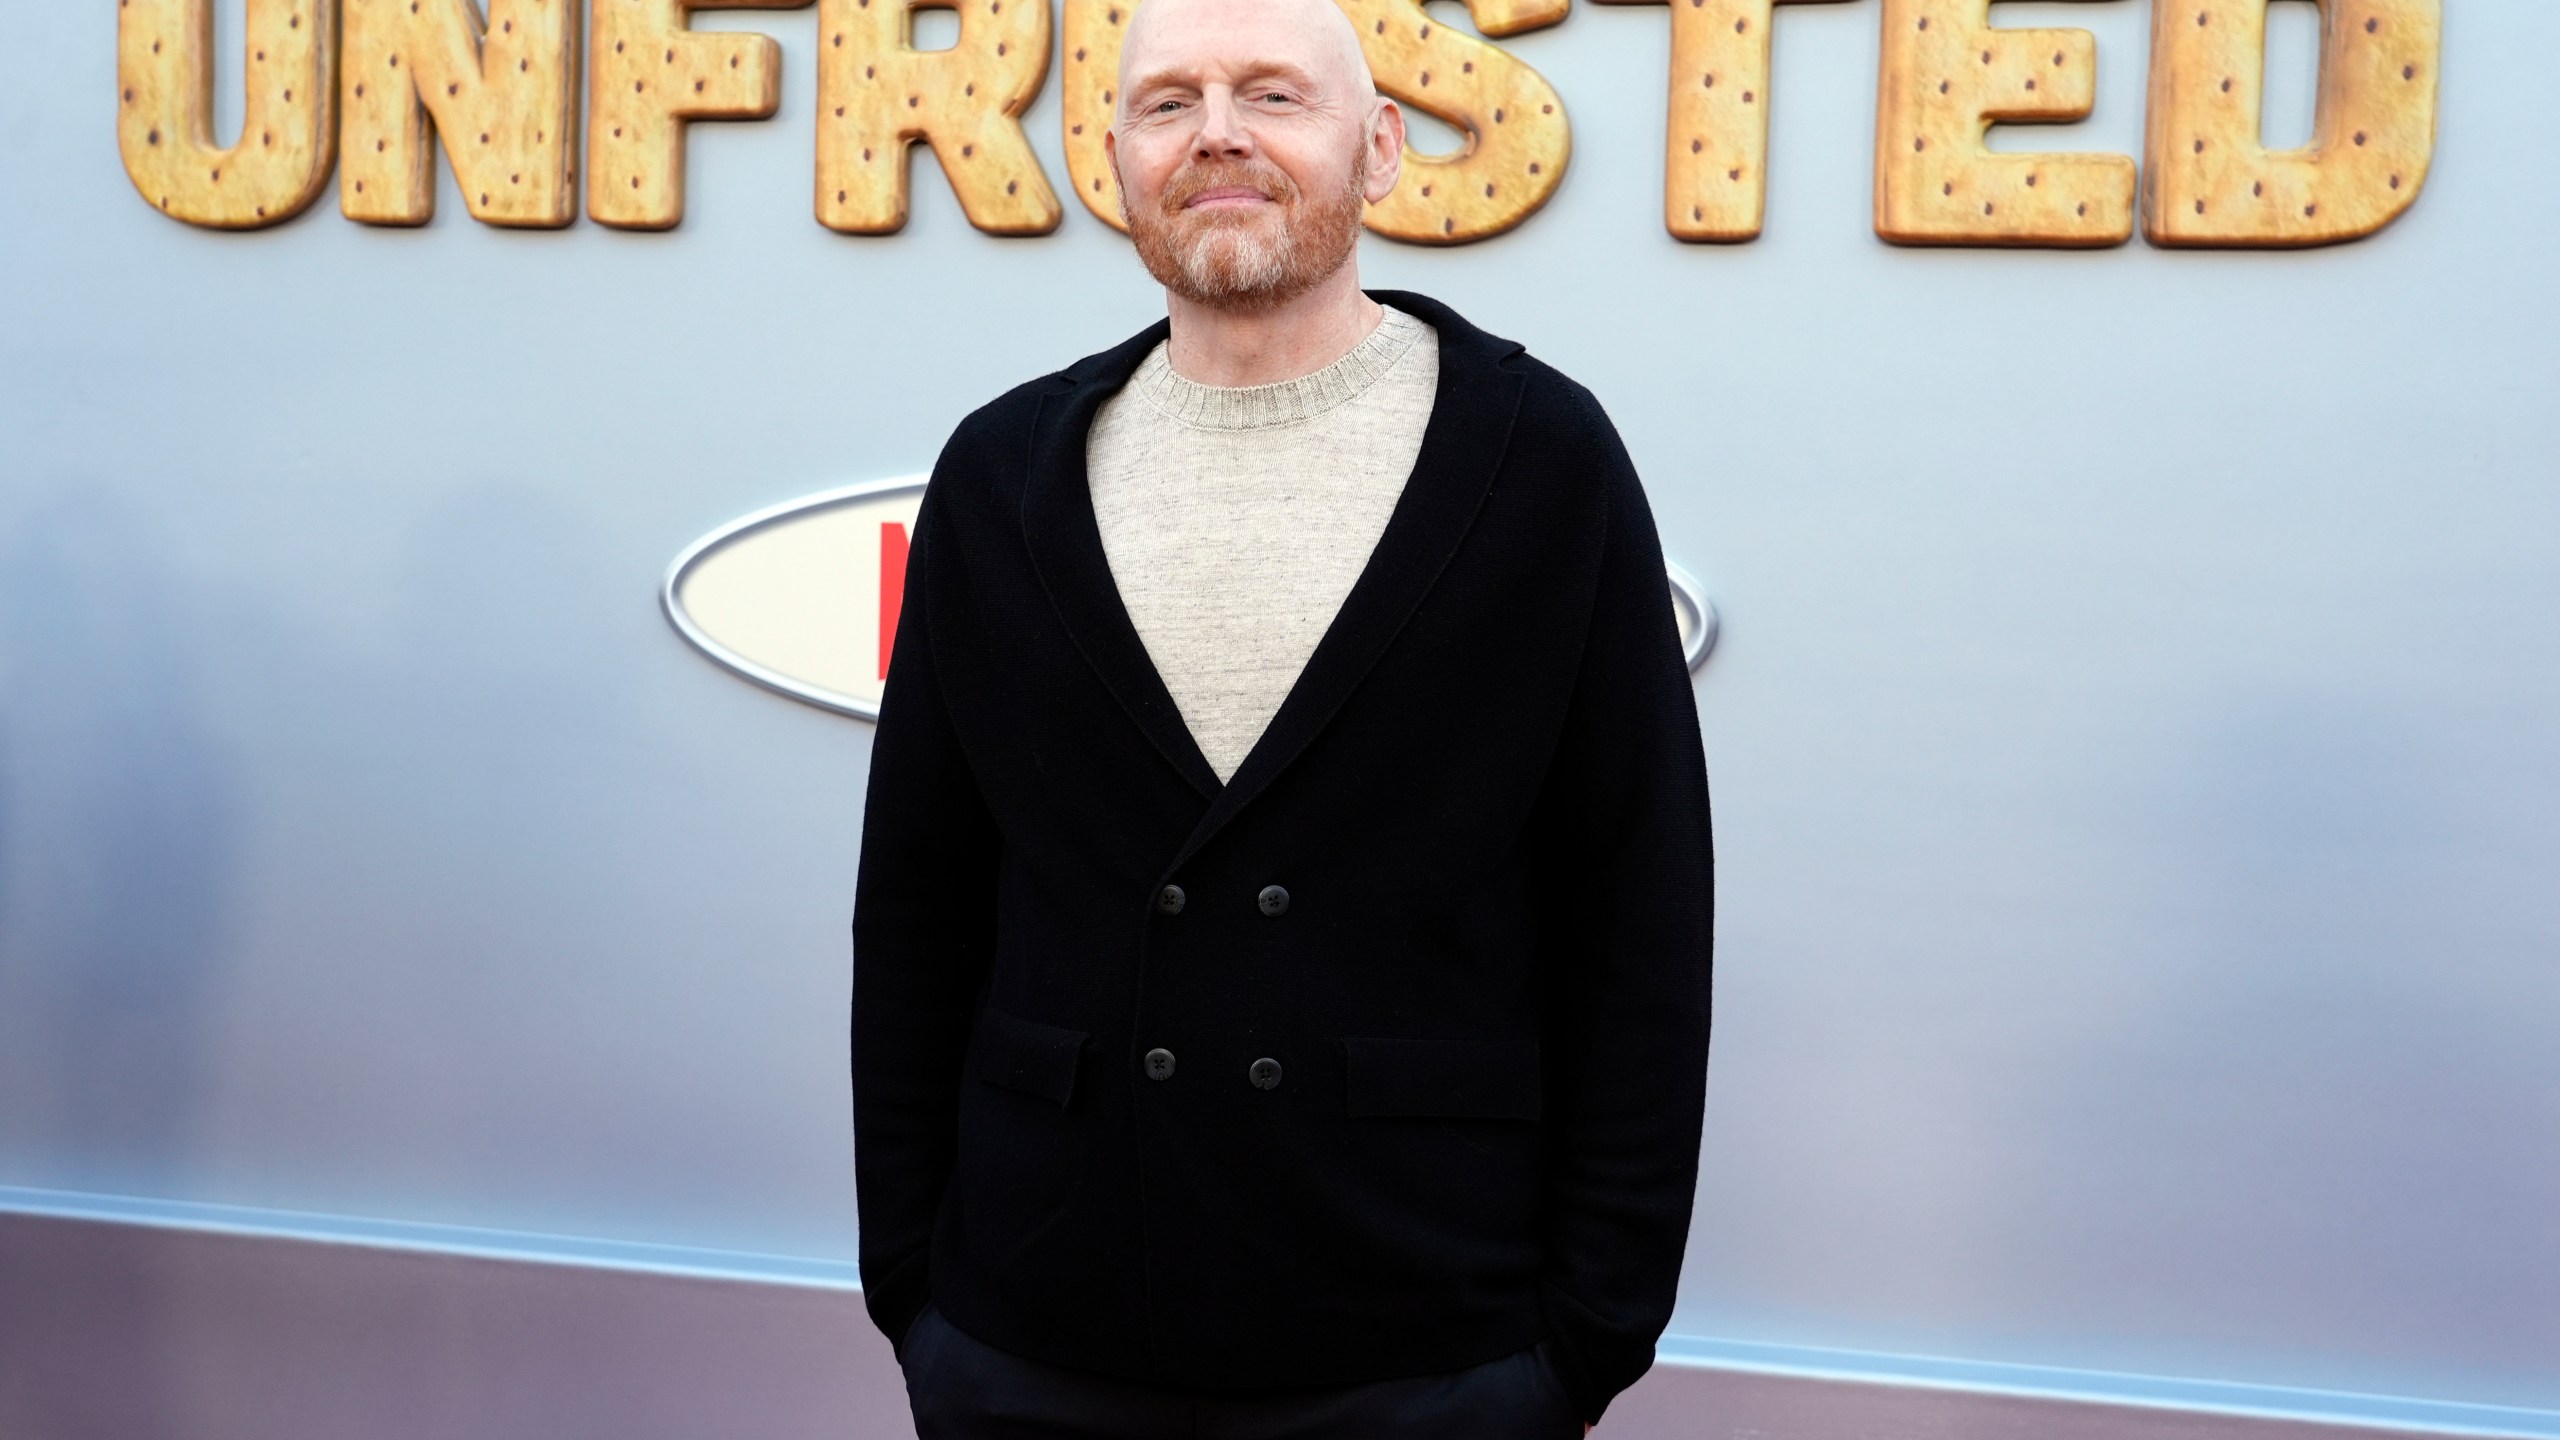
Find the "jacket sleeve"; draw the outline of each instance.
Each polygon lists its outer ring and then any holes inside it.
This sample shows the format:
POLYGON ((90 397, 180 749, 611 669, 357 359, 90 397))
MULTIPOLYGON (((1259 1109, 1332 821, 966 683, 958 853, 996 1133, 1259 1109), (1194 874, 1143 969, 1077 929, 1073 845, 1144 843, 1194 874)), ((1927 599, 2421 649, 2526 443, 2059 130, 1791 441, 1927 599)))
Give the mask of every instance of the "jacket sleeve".
POLYGON ((1688 1232, 1699 1159, 1710 1018, 1714 882, 1707 785, 1696 703, 1678 637, 1659 540, 1636 472, 1614 428, 1584 391, 1593 425, 1592 458, 1606 473, 1607 523, 1596 593, 1577 679, 1538 814, 1540 939, 1545 962, 1551 1139, 1542 1303, 1559 1372, 1584 1419, 1596 1422, 1611 1399, 1651 1367, 1655 1342, 1669 1321, 1688 1232))
POLYGON ((938 670, 936 616, 952 602, 958 564, 944 549, 945 531, 931 484, 911 544, 905 590, 872 751, 856 890, 850 1046, 861 1276, 866 1308, 895 1346, 930 1299, 928 1255, 935 1219, 953 1165, 960 1077, 975 1000, 992 951, 1000 836, 955 731, 938 670))

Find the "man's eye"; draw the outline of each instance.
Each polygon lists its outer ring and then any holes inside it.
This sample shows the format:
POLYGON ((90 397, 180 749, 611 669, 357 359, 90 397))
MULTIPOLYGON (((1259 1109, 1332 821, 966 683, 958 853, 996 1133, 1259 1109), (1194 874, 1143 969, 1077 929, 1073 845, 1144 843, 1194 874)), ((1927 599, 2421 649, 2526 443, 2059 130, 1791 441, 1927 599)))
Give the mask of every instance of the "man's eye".
POLYGON ((1168 99, 1158 102, 1154 108, 1156 112, 1161 113, 1168 109, 1180 105, 1179 101, 1168 99))

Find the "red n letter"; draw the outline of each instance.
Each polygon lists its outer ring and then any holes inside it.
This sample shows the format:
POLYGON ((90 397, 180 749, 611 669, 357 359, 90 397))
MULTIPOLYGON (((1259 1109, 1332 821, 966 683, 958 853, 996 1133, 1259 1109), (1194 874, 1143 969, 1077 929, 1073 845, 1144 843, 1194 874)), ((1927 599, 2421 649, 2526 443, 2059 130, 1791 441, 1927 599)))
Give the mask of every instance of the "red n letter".
POLYGON ((901 523, 885 522, 880 525, 879 582, 878 678, 885 680, 888 675, 892 650, 900 616, 909 544, 907 527, 901 523))

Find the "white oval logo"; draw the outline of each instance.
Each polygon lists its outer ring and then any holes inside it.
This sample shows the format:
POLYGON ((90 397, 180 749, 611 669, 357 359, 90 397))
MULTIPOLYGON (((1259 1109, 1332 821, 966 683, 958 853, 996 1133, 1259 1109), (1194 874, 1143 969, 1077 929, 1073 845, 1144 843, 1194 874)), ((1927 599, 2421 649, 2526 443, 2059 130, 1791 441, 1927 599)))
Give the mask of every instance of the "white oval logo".
MULTIPOLYGON (((669 567, 661 587, 661 606, 675 630, 710 659, 746 679, 808 704, 864 719, 876 719, 902 600, 907 548, 928 477, 915 475, 833 489, 762 509, 717 528, 686 547, 669 567)), ((1674 565, 1668 574, 1674 614, 1690 669, 1703 663, 1717 639, 1718 615, 1696 580, 1674 565)))

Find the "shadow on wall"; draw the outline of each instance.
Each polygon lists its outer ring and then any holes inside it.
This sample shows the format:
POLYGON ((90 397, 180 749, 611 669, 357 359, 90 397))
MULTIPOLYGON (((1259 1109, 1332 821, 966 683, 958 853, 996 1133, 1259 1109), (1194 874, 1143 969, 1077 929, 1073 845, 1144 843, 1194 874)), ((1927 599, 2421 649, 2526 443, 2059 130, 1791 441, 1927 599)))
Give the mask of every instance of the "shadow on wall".
MULTIPOLYGON (((238 826, 237 786, 204 718, 196 610, 187 606, 148 530, 115 499, 82 489, 39 506, 0 542, 0 1163, 11 1153, 81 1157, 90 1184, 130 1170, 162 1174, 188 1165, 210 1108, 208 1006, 232 963, 229 928, 238 826)), ((142 1364, 127 1376, 138 1410, 176 1420, 177 1395, 154 1396, 166 1367, 142 1364)), ((133 1309, 137 1353, 168 1354, 178 1337, 155 1333, 152 1306, 133 1309)))

